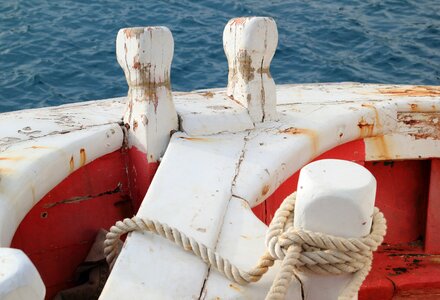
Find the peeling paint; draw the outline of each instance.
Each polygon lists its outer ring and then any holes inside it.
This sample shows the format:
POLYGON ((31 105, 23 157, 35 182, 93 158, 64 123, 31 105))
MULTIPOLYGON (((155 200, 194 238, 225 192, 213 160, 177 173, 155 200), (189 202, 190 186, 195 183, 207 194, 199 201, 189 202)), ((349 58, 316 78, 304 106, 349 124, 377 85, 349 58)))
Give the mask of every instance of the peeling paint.
POLYGON ((395 96, 399 96, 426 97, 433 97, 440 96, 440 87, 436 86, 412 86, 414 87, 406 88, 393 88, 395 87, 378 89, 378 91, 382 94, 395 96))
POLYGON ((209 91, 205 92, 200 94, 203 96, 204 96, 204 97, 209 99, 214 97, 214 93, 209 91))

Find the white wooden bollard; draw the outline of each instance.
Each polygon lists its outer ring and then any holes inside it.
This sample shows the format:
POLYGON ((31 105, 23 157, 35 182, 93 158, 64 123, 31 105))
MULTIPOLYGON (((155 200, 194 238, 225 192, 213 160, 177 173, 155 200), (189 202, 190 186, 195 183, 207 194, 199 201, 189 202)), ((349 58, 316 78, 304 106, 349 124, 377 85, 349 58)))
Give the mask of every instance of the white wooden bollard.
POLYGON ((170 133, 178 128, 178 121, 176 111, 172 99, 170 76, 170 70, 174 47, 173 37, 169 29, 165 27, 137 27, 121 29, 118 33, 116 44, 117 59, 125 74, 129 89, 124 122, 128 130, 128 147, 134 147, 146 154, 149 163, 158 161, 165 151, 170 139, 170 133))
POLYGON ((36 268, 30 260, 21 250, 9 248, 0 248, 0 299, 5 300, 14 300, 33 299, 37 300, 44 299, 45 295, 45 286, 36 268))
POLYGON ((275 120, 277 119, 276 108, 276 88, 275 83, 270 74, 269 67, 277 46, 278 38, 277 26, 274 20, 268 17, 244 17, 230 20, 225 27, 223 34, 223 40, 224 50, 227 57, 229 71, 228 78, 227 95, 247 108, 254 123, 275 120))
MULTIPOLYGON (((300 229, 323 233, 346 238, 358 238, 368 235, 371 229, 376 191, 376 181, 372 174, 363 166, 347 161, 332 159, 325 159, 308 164, 300 171, 294 217, 294 227, 300 229)), ((336 300, 344 288, 352 279, 353 274, 335 275, 322 275, 306 272, 299 272, 299 276, 303 284, 305 299, 310 300, 336 300)))

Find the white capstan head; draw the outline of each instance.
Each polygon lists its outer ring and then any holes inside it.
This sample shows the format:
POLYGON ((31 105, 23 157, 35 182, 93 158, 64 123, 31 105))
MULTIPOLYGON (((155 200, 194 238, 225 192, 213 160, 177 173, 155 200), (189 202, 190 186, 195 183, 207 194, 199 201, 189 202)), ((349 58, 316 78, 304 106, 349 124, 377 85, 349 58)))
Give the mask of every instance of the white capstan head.
POLYGON ((370 172, 361 165, 348 161, 333 159, 326 159, 313 162, 302 168, 299 178, 295 211, 294 226, 298 228, 345 237, 359 237, 367 235, 370 231, 376 193, 376 180, 370 172))
POLYGON ((132 88, 145 86, 151 83, 169 83, 170 70, 174 49, 174 43, 172 35, 169 29, 165 27, 135 27, 131 28, 126 28, 119 30, 116 43, 116 52, 118 62, 124 71, 128 85, 132 88))

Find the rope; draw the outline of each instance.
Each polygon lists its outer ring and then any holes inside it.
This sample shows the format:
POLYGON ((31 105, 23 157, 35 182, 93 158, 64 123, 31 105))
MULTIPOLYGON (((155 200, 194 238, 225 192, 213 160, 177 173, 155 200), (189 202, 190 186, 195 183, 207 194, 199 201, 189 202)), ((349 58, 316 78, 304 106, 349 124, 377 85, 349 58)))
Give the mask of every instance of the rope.
POLYGON ((260 258, 256 266, 249 271, 243 271, 211 249, 183 233, 177 229, 160 222, 137 217, 129 218, 117 222, 110 230, 106 237, 104 253, 109 264, 113 265, 119 251, 118 242, 121 236, 132 231, 148 231, 170 240, 185 250, 192 252, 221 273, 230 280, 242 285, 258 281, 278 259, 282 261, 281 267, 265 299, 280 300, 284 298, 295 271, 309 271, 320 274, 330 274, 337 275, 347 273, 354 273, 352 280, 344 289, 338 299, 342 300, 349 299, 356 295, 361 285, 371 268, 373 253, 382 242, 386 231, 386 220, 378 208, 374 207, 372 226, 370 234, 361 238, 345 238, 293 228, 293 221, 296 193, 293 193, 284 200, 280 207, 276 212, 266 235, 266 242, 267 250, 260 258))

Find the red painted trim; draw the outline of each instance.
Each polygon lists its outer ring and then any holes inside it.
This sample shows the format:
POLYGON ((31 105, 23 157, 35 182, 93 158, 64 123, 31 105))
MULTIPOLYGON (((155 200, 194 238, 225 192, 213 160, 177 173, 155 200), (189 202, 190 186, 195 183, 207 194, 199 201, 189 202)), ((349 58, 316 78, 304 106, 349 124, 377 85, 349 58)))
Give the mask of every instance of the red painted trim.
POLYGON ((137 212, 146 194, 147 190, 151 183, 160 163, 156 162, 149 163, 147 159, 147 154, 141 151, 133 146, 126 151, 128 151, 127 160, 127 169, 129 181, 129 185, 130 195, 133 201, 133 207, 135 212, 137 212))
POLYGON ((440 254, 440 159, 432 159, 431 164, 429 195, 427 214, 426 232, 425 247, 425 252, 432 254, 440 254))
POLYGON ((133 212, 131 200, 128 195, 128 184, 124 159, 125 154, 118 150, 100 158, 79 169, 66 178, 33 207, 21 223, 13 239, 11 247, 22 249, 30 258, 40 273, 47 289, 46 299, 52 299, 59 290, 73 286, 74 271, 85 258, 100 228, 108 229, 118 220, 132 216, 133 212))
POLYGON ((422 240, 425 234, 426 218, 426 211, 428 198, 430 161, 416 160, 418 161, 392 161, 366 162, 365 167, 373 174, 377 181, 376 204, 382 211, 387 219, 387 234, 385 238, 385 242, 391 244, 397 244, 413 242, 417 240, 422 240))

